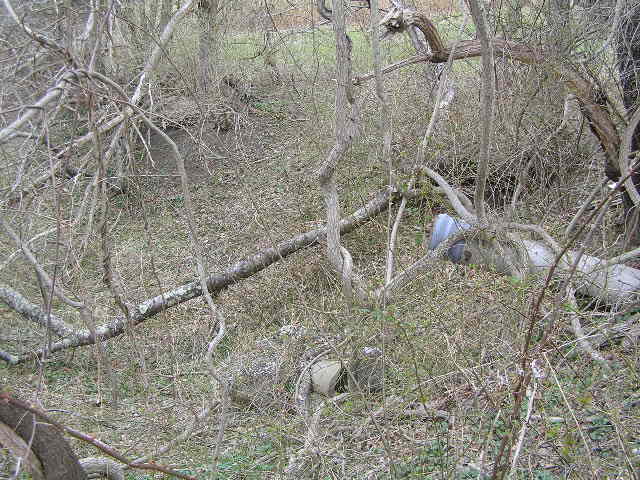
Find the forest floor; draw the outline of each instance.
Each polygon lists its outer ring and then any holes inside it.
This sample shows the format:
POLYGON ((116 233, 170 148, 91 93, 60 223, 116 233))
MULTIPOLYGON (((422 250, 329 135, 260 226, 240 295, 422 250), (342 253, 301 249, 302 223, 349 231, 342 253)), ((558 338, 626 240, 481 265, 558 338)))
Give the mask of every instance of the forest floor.
MULTIPOLYGON (((442 263, 407 286, 391 306, 346 308, 340 282, 326 261, 323 245, 305 249, 228 288, 216 297, 230 330, 213 357, 222 372, 233 358, 252 352, 286 326, 300 327, 340 348, 329 355, 335 358, 369 346, 381 349, 384 361, 384 389, 365 395, 353 395, 344 402, 324 405, 319 425, 318 451, 303 478, 373 479, 396 478, 486 478, 506 430, 531 303, 540 287, 538 278, 524 282, 474 267, 442 263), (387 404, 385 415, 375 414, 387 404)), ((210 98, 189 98, 226 115, 226 125, 210 120, 168 132, 185 157, 198 230, 210 272, 217 273, 236 261, 325 222, 324 204, 315 173, 333 144, 333 79, 331 31, 289 37, 273 53, 276 65, 227 57, 224 74, 239 79, 249 95, 241 104, 215 91, 210 98)), ((107 372, 94 348, 86 347, 55 354, 43 365, 28 363, 13 368, 0 363, 0 381, 23 399, 37 398, 58 420, 96 436, 131 457, 152 452, 181 433, 205 404, 221 395, 207 371, 203 356, 216 328, 205 303, 200 298, 171 309, 104 345, 120 392, 118 407, 114 408, 107 372)), ((637 340, 605 343, 601 352, 620 366, 612 376, 580 352, 567 323, 554 329, 554 349, 543 356, 545 376, 537 379, 529 396, 533 410, 525 429, 515 478, 629 478, 640 464, 639 351, 637 340)), ((173 154, 157 135, 151 135, 149 153, 133 166, 130 192, 114 198, 110 219, 115 263, 133 305, 196 278, 196 265, 185 222, 184 199, 173 154)), ((293 385, 286 382, 280 392, 280 404, 233 405, 224 414, 219 406, 185 443, 156 459, 199 478, 242 479, 280 478, 293 453, 303 447, 308 425, 294 410, 293 385), (220 457, 213 460, 217 434, 224 417, 224 434, 220 457)), ((537 177, 519 204, 519 220, 543 225, 557 235, 601 176, 597 149, 574 118, 568 131, 540 155, 541 173, 558 164, 552 175, 537 177)), ((444 113, 430 146, 431 161, 447 171, 453 183, 467 188, 477 146, 477 64, 468 62, 454 71, 458 94, 450 109, 444 113)), ((387 168, 378 161, 381 146, 377 102, 371 85, 357 91, 366 97, 362 133, 339 167, 339 189, 343 216, 357 210, 388 182, 387 168)), ((432 87, 419 66, 388 77, 394 129, 393 153, 406 168, 412 162, 433 106, 432 87)), ((423 255, 434 215, 448 210, 445 200, 425 187, 425 195, 409 205, 398 235, 397 269, 405 268, 423 255)), ((383 280, 390 217, 385 213, 344 238, 358 271, 373 289, 383 280)), ((93 251, 66 271, 65 287, 91 300, 98 325, 120 314, 102 281, 96 242, 93 251)), ((497 110, 496 166, 491 178, 496 198, 503 194, 504 176, 520 161, 507 114, 521 105, 500 100, 497 110)), ((553 87, 527 104, 532 142, 561 121, 562 97, 553 87)), ((17 354, 41 344, 44 336, 0 304, 1 342, 17 354)), ((538 86, 526 83, 538 73, 529 68, 498 72, 502 99, 525 97, 538 86)), ((616 212, 609 214, 589 251, 594 254, 616 252, 616 212)), ((355 61, 362 71, 368 70, 366 33, 353 30, 355 61)), ((604 307, 582 313, 587 330, 617 320, 604 307)), ((38 293, 26 283, 27 267, 0 271, 1 281, 38 293)), ((411 51, 406 41, 395 41, 385 59, 411 51)), ((74 441, 79 456, 97 456, 95 449, 74 441)), ((128 479, 159 478, 140 472, 129 472, 128 479)), ((73 314, 56 305, 70 323, 73 314)), ((492 214, 503 214, 495 200, 492 214)))

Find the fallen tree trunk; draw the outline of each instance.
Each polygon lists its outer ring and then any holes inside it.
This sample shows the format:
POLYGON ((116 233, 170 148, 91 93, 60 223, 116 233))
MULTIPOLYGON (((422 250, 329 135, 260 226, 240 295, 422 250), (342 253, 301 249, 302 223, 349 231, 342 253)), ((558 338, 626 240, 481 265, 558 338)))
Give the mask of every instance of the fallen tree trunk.
MULTIPOLYGON (((94 344, 97 339, 101 341, 120 335, 129 327, 139 324, 161 312, 204 294, 198 280, 180 286, 170 291, 147 300, 132 309, 130 323, 123 316, 107 324, 96 327, 95 336, 87 329, 81 330, 70 336, 52 344, 50 348, 43 348, 26 355, 18 357, 1 352, 0 358, 11 364, 21 363, 30 358, 39 357, 68 348, 94 344)), ((207 278, 207 287, 210 293, 214 295, 243 279, 248 278, 271 265, 303 248, 318 244, 326 234, 326 227, 322 227, 294 237, 281 243, 275 247, 265 249, 228 267, 224 272, 211 275, 207 278)), ((340 223, 340 234, 346 234, 365 224, 374 217, 387 209, 394 191, 391 187, 381 191, 369 202, 350 216, 343 219, 340 223)))
MULTIPOLYGON (((494 248, 495 242, 487 242, 474 236, 456 244, 448 251, 448 257, 455 262, 468 265, 481 265, 511 276, 513 265, 525 264, 525 271, 530 274, 546 273, 556 264, 555 274, 559 276, 571 274, 579 253, 575 251, 566 251, 559 260, 555 251, 543 243, 527 239, 520 240, 518 245, 503 244, 500 253, 494 248), (522 258, 524 253, 526 258, 522 258)), ((608 260, 588 255, 582 254, 577 263, 572 283, 578 293, 600 300, 610 305, 618 305, 640 300, 640 270, 620 264, 609 264, 608 260)), ((445 240, 463 230, 469 229, 470 225, 443 214, 436 219, 429 248, 434 249, 445 240)))
MULTIPOLYGON (((620 264, 609 265, 605 259, 583 254, 577 264, 573 283, 578 293, 592 297, 611 305, 618 305, 640 299, 640 270, 620 264)), ((494 268, 502 273, 509 273, 509 267, 504 255, 498 253, 482 242, 470 241, 464 251, 471 253, 462 262, 468 264, 482 264, 494 268)), ((546 273, 556 262, 557 256, 553 251, 542 243, 530 240, 522 240, 522 246, 527 254, 527 269, 529 273, 546 273)), ((568 251, 563 256, 556 269, 557 275, 569 274, 578 255, 576 251, 568 251)), ((515 252, 507 248, 504 253, 511 256, 510 260, 514 263, 518 261, 515 252)))

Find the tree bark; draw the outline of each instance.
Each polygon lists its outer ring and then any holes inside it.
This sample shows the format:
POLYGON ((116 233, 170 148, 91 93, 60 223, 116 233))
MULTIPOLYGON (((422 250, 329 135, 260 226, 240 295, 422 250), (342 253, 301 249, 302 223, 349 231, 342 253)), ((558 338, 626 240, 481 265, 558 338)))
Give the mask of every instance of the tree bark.
POLYGON ((217 48, 216 29, 216 18, 218 11, 218 0, 200 0, 198 6, 197 12, 200 30, 199 33, 199 58, 198 87, 203 92, 209 92, 213 81, 215 77, 215 69, 214 67, 217 48))
MULTIPOLYGON (((618 68, 623 96, 623 102, 630 119, 638 107, 640 96, 640 5, 630 6, 628 13, 622 15, 617 38, 617 52, 618 68)), ((626 190, 623 196, 627 220, 627 227, 631 229, 628 239, 637 244, 640 239, 640 231, 638 231, 638 212, 633 210, 634 204, 626 190)), ((633 133, 631 144, 631 151, 632 155, 640 149, 640 126, 638 126, 633 133)), ((631 174, 631 178, 636 189, 640 190, 640 169, 636 168, 631 174)), ((618 172, 617 177, 611 179, 617 181, 622 174, 626 176, 627 172, 618 172)))
POLYGON ((0 391, 0 421, 10 428, 30 446, 31 450, 40 461, 45 480, 85 480, 87 477, 75 454, 60 431, 39 415, 35 415, 23 402, 11 397, 6 393, 0 391))

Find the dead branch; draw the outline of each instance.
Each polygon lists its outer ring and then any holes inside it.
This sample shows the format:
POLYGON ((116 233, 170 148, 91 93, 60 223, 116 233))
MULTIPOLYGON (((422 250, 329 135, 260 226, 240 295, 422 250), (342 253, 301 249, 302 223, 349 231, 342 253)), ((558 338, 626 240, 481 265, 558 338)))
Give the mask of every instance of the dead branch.
MULTIPOLYGON (((453 60, 459 60, 481 56, 482 48, 479 40, 467 40, 458 42, 455 50, 451 55, 451 48, 446 47, 444 51, 446 54, 443 59, 439 56, 432 55, 434 54, 412 56, 384 67, 381 72, 386 74, 413 64, 426 62, 431 63, 445 63, 450 54, 453 60)), ((499 38, 493 38, 491 41, 495 56, 500 56, 508 59, 512 59, 527 64, 537 64, 545 62, 545 57, 541 51, 537 49, 499 38)), ((360 85, 374 78, 374 73, 368 73, 354 77, 353 81, 354 85, 360 85)))
MULTIPOLYGON (((130 326, 123 317, 115 319, 112 322, 96 327, 96 338, 87 330, 78 331, 73 336, 52 344, 50 349, 44 348, 18 358, 18 361, 9 361, 13 364, 21 363, 29 359, 69 348, 94 344, 96 339, 105 340, 122 334, 127 327, 132 327, 170 308, 203 295, 202 288, 198 280, 180 286, 170 291, 149 299, 133 308, 130 326)), ((304 248, 316 245, 326 238, 327 228, 322 227, 299 235, 281 243, 275 247, 267 248, 234 264, 221 273, 211 275, 207 277, 207 289, 214 295, 234 284, 249 277, 275 263, 304 248)), ((346 234, 358 228, 388 208, 390 200, 394 191, 390 188, 381 191, 369 202, 350 216, 340 221, 340 234, 346 234)))
POLYGON ((426 166, 419 166, 418 169, 437 182, 440 187, 446 195, 450 203, 455 210, 457 214, 461 216, 466 221, 471 223, 476 222, 476 216, 473 214, 465 207, 460 199, 461 194, 455 189, 439 174, 426 166))
POLYGON ((49 328, 52 332, 61 337, 66 337, 75 334, 74 329, 60 318, 53 314, 47 314, 39 307, 31 302, 21 294, 8 286, 0 284, 0 300, 4 302, 7 306, 23 316, 46 328, 49 328))

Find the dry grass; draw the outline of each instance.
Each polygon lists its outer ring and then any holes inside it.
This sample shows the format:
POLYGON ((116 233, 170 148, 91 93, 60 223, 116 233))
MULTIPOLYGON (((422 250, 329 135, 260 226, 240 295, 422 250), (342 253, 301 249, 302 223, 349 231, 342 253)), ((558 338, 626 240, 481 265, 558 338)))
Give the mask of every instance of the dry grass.
MULTIPOLYGON (((273 337, 282 325, 299 325, 330 341, 349 338, 346 349, 372 345, 385 350, 385 391, 326 408, 321 423, 320 453, 309 478, 478 478, 488 472, 509 411, 530 303, 540 286, 538 278, 523 282, 475 268, 443 264, 417 278, 390 307, 346 309, 337 278, 327 265, 321 246, 303 251, 226 290, 216 298, 232 328, 214 358, 219 366, 231 355, 254 350, 257 341, 273 337), (372 419, 375 412, 392 397, 402 397, 404 405, 372 419), (421 406, 446 413, 449 418, 416 415, 421 406)), ((278 50, 276 72, 259 62, 227 58, 223 69, 253 83, 253 108, 236 112, 238 127, 226 132, 194 128, 170 133, 186 156, 198 228, 212 273, 239 259, 323 222, 324 208, 314 173, 331 145, 333 86, 331 68, 318 72, 317 65, 330 65, 331 46, 308 41, 291 38, 278 50)), ((214 328, 203 301, 195 300, 165 312, 106 345, 121 395, 119 409, 112 408, 104 367, 91 346, 54 355, 43 365, 0 366, 0 380, 19 396, 40 401, 62 421, 97 436, 132 457, 152 450, 180 433, 204 404, 220 393, 204 367, 204 354, 214 328)), ((618 363, 617 375, 609 377, 577 351, 563 319, 555 329, 545 378, 539 380, 536 403, 515 478, 631 478, 628 463, 637 467, 640 429, 637 401, 639 358, 638 343, 611 342, 603 352, 618 363)), ((155 136, 151 139, 152 162, 143 154, 135 166, 130 195, 115 198, 109 220, 114 242, 114 261, 126 287, 126 297, 135 303, 195 278, 195 263, 185 228, 183 195, 176 180, 175 160, 155 136)), ((180 466, 201 478, 279 478, 290 454, 302 445, 306 429, 303 420, 288 409, 259 406, 231 408, 216 475, 209 466, 218 426, 219 410, 186 442, 158 460, 180 466)), ((573 165, 524 197, 519 213, 525 220, 558 230, 596 179, 588 154, 594 147, 573 129, 540 159, 551 163, 563 161, 569 146, 581 140, 580 155, 571 150, 573 165), (578 177, 582 180, 569 189, 563 179, 578 177)), ((439 126, 430 152, 452 165, 446 175, 458 186, 467 179, 474 152, 478 86, 473 63, 454 72, 461 92, 439 126)), ((517 99, 529 98, 525 119, 532 142, 545 137, 558 119, 558 94, 528 95, 538 87, 524 81, 502 86, 497 139, 496 171, 512 170, 519 148, 507 113, 523 107, 517 99)), ((354 211, 387 179, 377 159, 379 144, 375 101, 371 99, 363 119, 363 134, 340 167, 343 213, 354 211)), ((388 77, 395 124, 394 153, 410 164, 433 101, 418 68, 388 77)), ((98 239, 92 237, 88 255, 69 267, 65 288, 91 299, 98 324, 119 313, 101 279, 98 239)), ((438 197, 428 195, 411 205, 399 235, 399 269, 421 257, 433 216, 447 207, 438 197)), ((373 286, 382 276, 388 218, 382 216, 344 239, 356 264, 373 286)), ((3 348, 19 353, 42 344, 44 335, 0 305, 1 337, 3 348)), ((37 299, 29 268, 18 259, 0 273, 1 279, 37 299)), ((51 224, 51 206, 43 196, 36 216, 17 211, 13 220, 28 219, 33 230, 51 224)), ((585 308, 584 327, 595 328, 613 317, 585 308)), ((51 260, 55 244, 37 243, 38 256, 51 260)), ((97 454, 86 445, 73 444, 81 456, 97 454)), ((389 57, 409 47, 398 41, 387 53, 389 57)), ((449 2, 428 2, 430 9, 447 10, 449 2)), ((282 391, 283 404, 292 406, 292 390, 282 391)), ((67 206, 76 198, 73 191, 60 194, 67 206)), ((281 26, 299 25, 298 20, 283 19, 281 26)), ((13 250, 3 239, 2 256, 13 250)), ((373 96, 366 86, 359 94, 373 96)), ((612 233, 603 229, 601 242, 612 233)))

